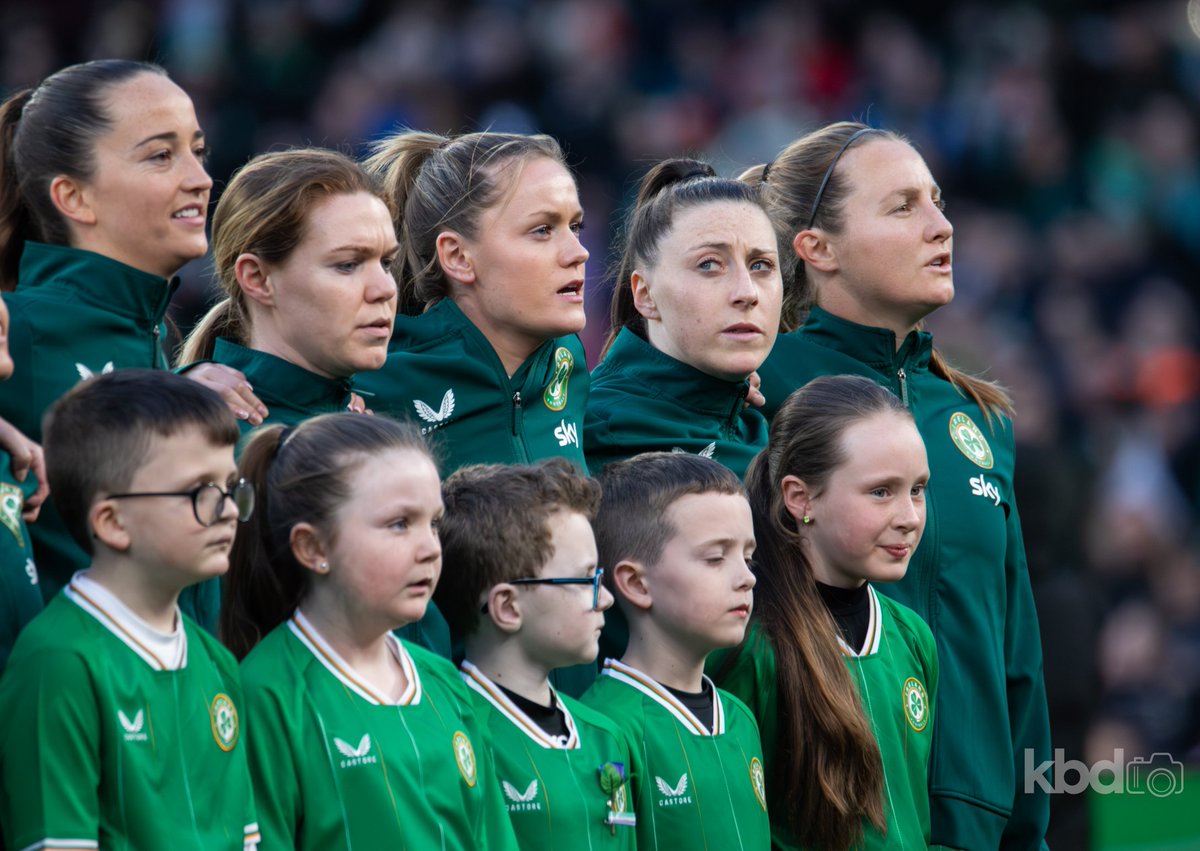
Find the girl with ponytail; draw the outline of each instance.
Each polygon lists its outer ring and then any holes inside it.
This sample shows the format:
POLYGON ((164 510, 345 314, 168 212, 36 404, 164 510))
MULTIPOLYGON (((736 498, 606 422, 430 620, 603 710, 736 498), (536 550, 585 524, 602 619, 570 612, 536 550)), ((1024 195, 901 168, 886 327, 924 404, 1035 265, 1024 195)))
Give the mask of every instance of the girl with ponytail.
POLYGON ((709 660, 720 684, 747 703, 758 719, 762 736, 774 847, 841 851, 852 848, 904 850, 929 846, 928 765, 939 671, 932 632, 913 610, 877 594, 871 584, 901 579, 924 528, 928 471, 923 444, 910 415, 890 392, 863 376, 836 376, 817 379, 790 397, 772 422, 768 446, 752 462, 746 477, 757 545, 754 619, 744 644, 723 659, 709 660))
MULTIPOLYGON (((18 365, 12 379, 0 387, 0 415, 32 440, 40 440, 42 415, 49 405, 81 379, 127 367, 164 368, 167 364, 162 342, 166 310, 178 283, 177 270, 206 251, 205 223, 211 180, 205 170, 206 142, 190 99, 158 65, 121 60, 99 60, 65 68, 0 104, 0 281, 10 313, 9 345, 18 365)), ((31 531, 43 597, 48 600, 73 574, 91 561, 65 529, 51 498, 31 531)), ((259 403, 235 372, 210 365, 188 376, 215 389, 243 418, 258 417, 259 403)))
POLYGON ((757 187, 718 177, 710 165, 692 159, 671 159, 654 166, 644 177, 628 223, 613 290, 611 330, 603 360, 593 372, 584 436, 588 461, 594 468, 646 451, 685 451, 712 457, 741 476, 752 457, 766 441, 766 422, 758 411, 745 409, 750 377, 766 357, 776 339, 782 292, 778 241, 757 187))
POLYGON ((241 661, 251 775, 265 848, 323 851, 369 847, 516 849, 488 746, 465 686, 451 663, 395 637, 393 630, 421 618, 442 570, 438 526, 443 512, 439 476, 420 433, 413 427, 385 418, 341 413, 316 416, 293 428, 273 424, 255 432, 243 454, 239 468, 259 496, 254 523, 235 539, 222 617, 221 638, 241 661))
POLYGON ((741 179, 763 190, 773 218, 786 235, 797 262, 785 309, 785 331, 759 372, 769 419, 793 390, 822 375, 852 373, 866 376, 891 389, 911 412, 927 447, 932 475, 925 540, 904 580, 886 587, 886 593, 916 610, 932 626, 947 676, 940 696, 938 742, 930 773, 932 842, 954 848, 1041 848, 1049 816, 1048 796, 1040 790, 1026 791, 1022 766, 1051 759, 1040 638, 1013 491, 1014 453, 1009 395, 1000 387, 952 368, 934 347, 921 321, 953 299, 952 230, 940 188, 919 153, 899 135, 851 121, 824 126, 791 143, 771 163, 748 170, 741 179))

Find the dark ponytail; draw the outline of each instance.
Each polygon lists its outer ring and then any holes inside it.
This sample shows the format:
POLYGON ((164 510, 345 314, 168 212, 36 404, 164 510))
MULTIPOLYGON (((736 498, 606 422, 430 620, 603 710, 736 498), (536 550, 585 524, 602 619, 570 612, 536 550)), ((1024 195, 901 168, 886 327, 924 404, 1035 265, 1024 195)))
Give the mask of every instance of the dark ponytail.
POLYGON ((758 188, 738 181, 719 177, 711 165, 691 158, 672 158, 659 163, 650 169, 642 179, 634 206, 627 220, 621 253, 613 277, 613 290, 610 312, 610 331, 602 349, 602 358, 622 329, 627 328, 644 338, 646 334, 645 320, 634 305, 631 276, 637 266, 658 262, 658 244, 672 228, 678 213, 699 205, 720 202, 741 202, 753 204, 766 211, 765 203, 758 188))
POLYGON ((37 87, 14 94, 0 108, 0 289, 10 291, 16 287, 20 256, 26 241, 34 240, 61 245, 70 244, 67 224, 52 202, 50 191, 51 182, 60 175, 83 181, 91 180, 95 170, 95 141, 113 125, 104 102, 109 89, 143 73, 167 75, 158 65, 124 60, 99 60, 66 67, 43 80, 37 87))

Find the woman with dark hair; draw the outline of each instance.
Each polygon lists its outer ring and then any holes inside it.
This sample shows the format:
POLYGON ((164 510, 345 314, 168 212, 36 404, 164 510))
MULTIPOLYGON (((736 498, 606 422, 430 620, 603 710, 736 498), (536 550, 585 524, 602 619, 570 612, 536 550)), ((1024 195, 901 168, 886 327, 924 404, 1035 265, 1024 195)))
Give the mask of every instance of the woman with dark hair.
POLYGON ((961 372, 945 362, 920 322, 953 299, 952 227, 945 215, 941 190, 919 153, 900 135, 849 121, 825 126, 791 143, 767 166, 752 168, 741 179, 763 188, 776 224, 785 230, 799 264, 789 302, 807 314, 798 330, 782 334, 760 372, 770 418, 793 390, 824 374, 862 374, 891 389, 911 412, 927 448, 931 472, 926 531, 905 578, 880 590, 919 612, 936 636, 942 675, 930 776, 931 836, 935 847, 1036 849, 1043 846, 1050 808, 1046 794, 1025 789, 1024 766, 1051 759, 1040 639, 1013 488, 1014 453, 1009 396, 999 386, 961 372))
MULTIPOLYGON (((12 380, 0 387, 0 414, 33 440, 39 440, 44 409, 79 380, 126 367, 164 368, 167 364, 161 344, 166 310, 179 281, 172 276, 187 262, 206 253, 206 210, 212 182, 204 168, 205 139, 189 97, 157 65, 120 60, 101 60, 63 68, 33 88, 15 93, 0 108, 0 281, 11 315, 9 345, 19 366, 12 380)), ((89 560, 66 532, 50 499, 31 532, 39 563, 43 596, 47 599, 89 560)), ((245 418, 258 419, 260 406, 237 373, 211 366, 188 376, 218 389, 231 407, 245 418)))
POLYGON ((593 370, 583 441, 589 464, 594 468, 647 451, 685 451, 713 458, 742 476, 750 460, 766 441, 766 420, 755 410, 745 408, 751 375, 765 359, 774 342, 779 322, 782 288, 777 237, 757 188, 717 176, 710 165, 689 159, 671 159, 652 168, 643 179, 628 225, 613 292, 611 329, 603 361, 593 370))

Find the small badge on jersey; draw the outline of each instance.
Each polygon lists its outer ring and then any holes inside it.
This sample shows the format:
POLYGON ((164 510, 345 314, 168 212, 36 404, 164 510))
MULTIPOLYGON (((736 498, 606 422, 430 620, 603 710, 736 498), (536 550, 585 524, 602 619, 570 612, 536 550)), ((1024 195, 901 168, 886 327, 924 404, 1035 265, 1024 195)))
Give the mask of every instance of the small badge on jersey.
POLYGON ((765 812, 767 808, 765 797, 765 782, 763 766, 760 760, 756 757, 751 759, 749 771, 753 790, 757 799, 765 812))
POLYGON ((471 742, 465 733, 459 731, 454 733, 452 742, 456 763, 463 778, 470 787, 475 787, 477 780, 477 766, 471 742))
POLYGON ((949 433, 956 447, 969 459, 978 466, 984 469, 991 469, 994 464, 994 458, 988 442, 979 428, 967 414, 960 412, 956 412, 950 416, 949 425, 949 433))
POLYGON ((929 711, 928 696, 922 683, 914 678, 908 678, 903 685, 902 694, 902 703, 906 719, 914 731, 921 732, 926 728, 929 718, 929 711))
POLYGON ((19 546, 24 549, 25 544, 21 526, 21 514, 23 506, 23 495, 21 489, 9 483, 0 482, 0 521, 14 536, 19 546))
POLYGON ((566 406, 568 397, 568 383, 573 370, 574 360, 572 353, 564 347, 560 347, 555 350, 554 357, 554 371, 551 379, 544 392, 543 400, 546 407, 555 412, 563 410, 566 406))
POLYGON ((213 699, 209 709, 212 732, 217 745, 224 751, 229 752, 234 748, 238 740, 240 731, 237 711, 231 699, 225 693, 219 693, 213 699))
POLYGON ((615 834, 617 825, 636 826, 636 815, 630 810, 627 787, 625 765, 619 762, 607 762, 598 768, 600 789, 609 797, 606 801, 607 812, 605 823, 610 826, 610 833, 615 834))

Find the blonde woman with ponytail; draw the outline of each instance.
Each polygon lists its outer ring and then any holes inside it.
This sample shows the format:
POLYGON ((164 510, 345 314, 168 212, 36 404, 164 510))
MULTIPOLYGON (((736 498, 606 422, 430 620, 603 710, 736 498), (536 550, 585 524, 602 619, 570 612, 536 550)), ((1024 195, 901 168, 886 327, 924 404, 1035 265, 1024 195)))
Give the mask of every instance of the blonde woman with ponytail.
POLYGON ((953 232, 939 185, 916 150, 899 135, 850 121, 825 126, 791 143, 771 163, 748 170, 741 179, 763 187, 772 216, 788 236, 797 264, 784 311, 785 331, 760 370, 766 415, 772 417, 792 391, 820 375, 851 373, 867 376, 893 391, 913 415, 927 448, 931 472, 926 533, 905 578, 882 590, 919 612, 933 630, 945 675, 936 712, 940 718, 930 773, 931 838, 935 847, 1037 849, 1042 848, 1050 810, 1047 795, 1025 790, 1023 765, 1051 759, 1039 632, 1013 490, 1014 454, 1010 398, 1002 388, 952 368, 936 350, 921 321, 954 297, 952 256, 953 232))

